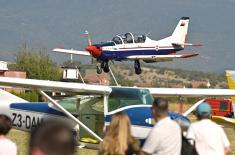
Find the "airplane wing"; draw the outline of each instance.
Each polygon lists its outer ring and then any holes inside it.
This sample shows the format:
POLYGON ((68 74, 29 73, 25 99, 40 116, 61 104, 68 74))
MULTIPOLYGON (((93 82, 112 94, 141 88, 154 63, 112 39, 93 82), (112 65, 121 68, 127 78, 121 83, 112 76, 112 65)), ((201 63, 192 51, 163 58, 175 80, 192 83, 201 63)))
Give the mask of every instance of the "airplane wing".
POLYGON ((79 51, 71 49, 72 50, 67 49, 57 48, 56 48, 51 51, 65 53, 69 54, 73 54, 87 56, 91 56, 89 52, 85 51, 79 51))
POLYGON ((190 88, 147 88, 153 96, 198 96, 202 97, 211 96, 234 96, 235 94, 235 90, 233 89, 208 89, 190 88))
POLYGON ((204 44, 198 44, 186 43, 180 44, 182 43, 172 43, 173 46, 183 46, 181 47, 190 46, 204 46, 204 44))
POLYGON ((156 60, 156 61, 160 59, 164 60, 165 59, 181 58, 186 58, 193 57, 199 55, 196 53, 192 54, 181 54, 175 55, 177 54, 162 55, 136 55, 128 56, 127 59, 132 60, 156 60))
MULTIPOLYGON (((107 94, 111 93, 112 89, 110 86, 94 85, 89 84, 85 84, 70 82, 64 82, 54 81, 44 80, 26 79, 18 78, 0 77, 0 85, 9 86, 38 89, 48 91, 59 91, 70 92, 95 95, 96 94, 107 94)), ((148 89, 153 96, 235 96, 235 89, 207 89, 185 88, 142 88, 144 89, 148 89)))
POLYGON ((57 81, 41 80, 30 79, 14 78, 4 77, 0 77, 0 85, 11 86, 25 88, 30 88, 43 90, 48 91, 57 91, 72 92, 86 94, 94 94, 92 95, 99 94, 108 94, 111 92, 111 88, 107 86, 96 85, 84 84, 69 82, 61 82, 57 81))
POLYGON ((212 116, 212 118, 211 119, 215 122, 225 127, 235 128, 235 119, 234 118, 230 118, 221 116, 212 116))

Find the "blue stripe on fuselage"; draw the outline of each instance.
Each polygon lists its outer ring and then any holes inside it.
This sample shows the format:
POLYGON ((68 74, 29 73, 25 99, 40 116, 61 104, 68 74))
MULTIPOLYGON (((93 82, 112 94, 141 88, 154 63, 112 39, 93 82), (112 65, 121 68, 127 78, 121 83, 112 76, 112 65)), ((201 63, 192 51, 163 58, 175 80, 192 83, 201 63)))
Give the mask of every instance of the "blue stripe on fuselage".
POLYGON ((102 51, 102 53, 100 57, 99 58, 99 59, 104 60, 108 60, 113 59, 118 61, 125 60, 128 56, 139 55, 166 55, 174 53, 177 51, 181 50, 179 49, 159 49, 157 52, 156 49, 144 49, 142 50, 128 49, 126 50, 121 50, 123 51, 118 50, 114 51, 102 51))
MULTIPOLYGON (((126 113, 129 117, 132 124, 134 125, 145 126, 152 127, 153 125, 146 122, 146 119, 153 118, 150 108, 151 107, 131 107, 127 109, 124 109, 122 112, 126 113)), ((190 120, 186 117, 177 113, 173 112, 169 112, 168 114, 171 119, 174 120, 180 119, 181 120, 186 122, 190 122, 190 120)), ((105 121, 107 122, 111 122, 112 115, 106 115, 105 117, 105 121)))
POLYGON ((12 109, 19 110, 23 110, 31 112, 36 112, 50 114, 62 116, 65 116, 64 113, 63 113, 52 108, 48 106, 48 103, 44 102, 33 102, 29 103, 14 103, 10 104, 10 108, 12 109))

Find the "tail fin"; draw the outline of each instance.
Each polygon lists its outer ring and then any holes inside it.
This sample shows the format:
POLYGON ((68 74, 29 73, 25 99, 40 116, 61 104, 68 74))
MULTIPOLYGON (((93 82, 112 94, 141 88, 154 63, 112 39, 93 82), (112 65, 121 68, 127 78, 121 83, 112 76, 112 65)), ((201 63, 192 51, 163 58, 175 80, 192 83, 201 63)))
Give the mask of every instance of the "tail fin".
POLYGON ((226 75, 229 89, 230 88, 231 89, 235 89, 235 71, 227 70, 226 71, 226 75))
MULTIPOLYGON (((226 75, 229 89, 235 89, 235 71, 227 70, 226 71, 226 75)), ((235 97, 231 97, 233 103, 235 103, 235 97)))
POLYGON ((182 48, 184 48, 186 40, 186 38, 188 30, 189 21, 189 17, 182 17, 176 27, 173 33, 172 34, 171 39, 172 37, 173 44, 178 45, 182 45, 182 48))

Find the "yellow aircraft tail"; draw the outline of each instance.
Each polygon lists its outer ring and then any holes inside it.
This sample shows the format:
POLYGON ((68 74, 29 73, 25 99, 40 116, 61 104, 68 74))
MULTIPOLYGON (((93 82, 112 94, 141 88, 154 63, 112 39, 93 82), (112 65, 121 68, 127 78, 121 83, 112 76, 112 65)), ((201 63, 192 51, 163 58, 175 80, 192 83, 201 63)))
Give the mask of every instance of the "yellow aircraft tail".
MULTIPOLYGON (((235 71, 227 70, 226 71, 226 76, 228 84, 228 87, 231 89, 235 89, 235 71)), ((231 98, 233 103, 235 103, 235 97, 233 97, 231 98)))

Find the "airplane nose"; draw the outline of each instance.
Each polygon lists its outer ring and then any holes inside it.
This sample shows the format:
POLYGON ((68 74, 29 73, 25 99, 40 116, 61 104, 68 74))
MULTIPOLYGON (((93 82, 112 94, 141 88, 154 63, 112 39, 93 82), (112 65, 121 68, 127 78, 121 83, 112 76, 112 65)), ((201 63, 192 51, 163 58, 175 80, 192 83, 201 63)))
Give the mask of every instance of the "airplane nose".
POLYGON ((90 45, 86 46, 85 50, 89 52, 93 57, 97 58, 101 55, 102 51, 101 48, 93 45, 90 45))

